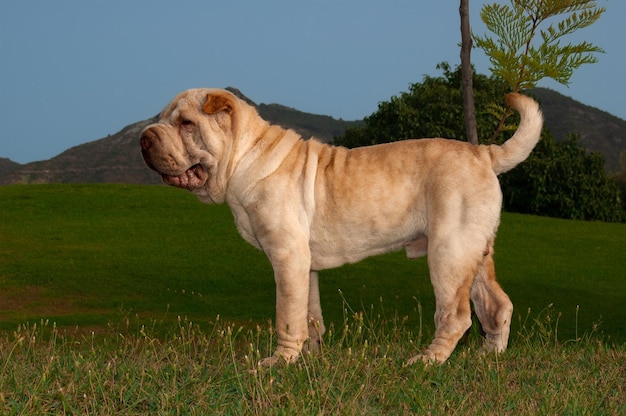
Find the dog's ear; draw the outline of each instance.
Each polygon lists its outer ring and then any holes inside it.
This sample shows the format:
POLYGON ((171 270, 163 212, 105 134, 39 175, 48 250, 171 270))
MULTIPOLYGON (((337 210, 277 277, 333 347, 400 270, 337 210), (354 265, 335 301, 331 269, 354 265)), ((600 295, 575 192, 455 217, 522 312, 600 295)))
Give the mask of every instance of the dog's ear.
POLYGON ((232 112, 233 106, 232 98, 228 96, 221 94, 214 94, 208 93, 206 101, 203 106, 203 111, 208 114, 211 115, 224 111, 228 112, 229 114, 232 112))

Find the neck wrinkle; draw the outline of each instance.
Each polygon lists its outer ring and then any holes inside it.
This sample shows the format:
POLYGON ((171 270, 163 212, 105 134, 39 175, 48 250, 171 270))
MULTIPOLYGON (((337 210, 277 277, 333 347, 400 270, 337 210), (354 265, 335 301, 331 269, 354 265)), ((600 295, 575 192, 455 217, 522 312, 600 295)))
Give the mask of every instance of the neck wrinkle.
MULTIPOLYGON (((227 193, 239 198, 244 196, 259 181, 270 175, 277 170, 297 143, 303 141, 299 135, 292 131, 288 130, 276 125, 268 125, 247 147, 247 151, 236 161, 236 167, 232 156, 227 168, 228 169, 229 177, 227 193)), ((235 155, 234 151, 238 148, 233 144, 232 155, 235 155)))

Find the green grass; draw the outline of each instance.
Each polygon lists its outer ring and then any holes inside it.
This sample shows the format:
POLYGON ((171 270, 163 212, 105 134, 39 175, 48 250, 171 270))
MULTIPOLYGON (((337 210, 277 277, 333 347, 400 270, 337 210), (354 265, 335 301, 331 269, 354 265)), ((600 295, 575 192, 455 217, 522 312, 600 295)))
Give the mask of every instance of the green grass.
POLYGON ((238 235, 227 206, 206 206, 184 191, 158 186, 86 185, 0 186, 0 345, 0 414, 533 414, 625 414, 626 399, 626 225, 568 221, 504 213, 496 247, 496 266, 499 279, 516 308, 509 350, 504 355, 477 354, 479 336, 475 328, 443 367, 403 366, 404 361, 428 343, 433 332, 434 301, 425 260, 408 261, 402 253, 393 253, 321 273, 322 303, 330 330, 320 355, 306 356, 290 367, 258 368, 256 362, 271 353, 276 341, 269 322, 274 315, 274 286, 271 268, 263 254, 245 243, 238 235))
POLYGON ((427 367, 422 364, 404 367, 404 360, 422 346, 423 337, 406 327, 403 319, 382 320, 375 311, 344 316, 343 324, 331 327, 320 354, 303 356, 295 365, 263 368, 256 363, 269 353, 273 334, 267 327, 246 328, 221 321, 206 324, 203 328, 182 319, 168 336, 154 334, 152 327, 131 331, 123 329, 103 339, 90 335, 68 337, 46 322, 21 327, 0 337, 0 414, 88 414, 111 415, 158 414, 255 414, 259 415, 340 414, 352 415, 375 414, 435 414, 458 415, 478 414, 511 415, 564 414, 597 414, 616 415, 626 413, 626 345, 611 347, 590 337, 562 345, 553 338, 555 322, 540 316, 513 336, 513 345, 505 355, 479 355, 475 338, 463 345, 444 365, 427 367))
MULTIPOLYGON (((48 319, 60 326, 103 326, 130 314, 145 319, 155 318, 175 321, 179 315, 200 323, 219 316, 236 321, 258 323, 273 319, 275 292, 271 267, 263 254, 243 241, 236 231, 228 206, 204 205, 188 192, 161 186, 86 185, 31 185, 0 187, 0 300, 0 328, 12 329, 21 323, 48 319)), ((537 313, 552 304, 562 339, 575 338, 599 325, 599 330, 612 339, 621 342, 626 340, 626 224, 570 221, 504 213, 496 245, 496 269, 499 280, 515 305, 514 329, 530 310, 537 313)), ((425 260, 409 261, 401 251, 321 273, 322 303, 327 321, 342 321, 344 299, 356 310, 365 310, 384 301, 386 312, 408 317, 410 326, 418 323, 418 308, 422 308, 425 326, 433 326, 434 301, 425 260)))
POLYGON ((46 317, 62 325, 102 325, 122 314, 133 311, 142 316, 179 315, 210 318, 220 313, 235 318, 260 318, 271 312, 274 293, 270 268, 261 253, 243 243, 236 233, 230 213, 220 207, 211 207, 198 203, 192 195, 163 187, 48 185, 6 187, 0 188, 0 208, 3 218, 0 228, 0 291, 13 294, 13 307, 1 308, 0 320, 14 327, 16 323, 46 317), (241 308, 242 302, 251 305, 248 311, 241 308), (247 302, 248 295, 262 303, 247 302))

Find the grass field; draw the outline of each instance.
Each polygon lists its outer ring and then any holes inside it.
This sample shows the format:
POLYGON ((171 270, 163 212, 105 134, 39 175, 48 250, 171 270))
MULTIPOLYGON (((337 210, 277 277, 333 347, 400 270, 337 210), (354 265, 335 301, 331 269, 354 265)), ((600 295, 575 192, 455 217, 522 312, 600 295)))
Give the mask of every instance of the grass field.
MULTIPOLYGON (((119 321, 127 316, 175 321, 178 315, 200 323, 217 317, 244 322, 267 322, 274 315, 274 285, 271 267, 263 254, 243 241, 236 231, 227 205, 211 206, 200 203, 189 193, 172 188, 156 186, 90 185, 0 186, 0 328, 13 329, 17 324, 48 319, 60 326, 96 327, 119 321)), ((563 339, 574 338, 597 325, 606 336, 623 343, 626 338, 626 224, 579 222, 504 213, 496 245, 496 270, 500 281, 515 305, 515 325, 528 316, 552 305, 552 313, 559 317, 559 336, 563 339)), ((425 327, 431 327, 434 302, 425 260, 409 261, 401 251, 321 273, 322 303, 327 321, 342 322, 345 300, 354 310, 367 310, 372 306, 381 304, 386 313, 407 316, 411 326, 418 322, 417 308, 422 308, 425 327)))
POLYGON ((258 368, 255 362, 271 353, 275 340, 269 321, 274 315, 274 286, 271 269, 263 254, 246 244, 237 234, 227 206, 206 206, 184 191, 158 186, 86 185, 0 186, 0 414, 518 414, 626 414, 626 225, 568 221, 504 213, 496 247, 496 267, 500 281, 516 307, 509 350, 505 355, 478 355, 478 335, 474 329, 445 366, 404 368, 403 361, 427 344, 433 332, 434 301, 424 260, 408 261, 402 252, 381 256, 320 274, 322 302, 330 329, 320 356, 307 356, 290 367, 258 368))
POLYGON ((320 354, 303 356, 295 365, 264 368, 255 363, 270 352, 272 333, 266 326, 248 329, 221 321, 205 324, 203 329, 183 319, 168 336, 155 335, 151 328, 118 332, 106 338, 97 338, 92 335, 64 336, 50 323, 32 324, 0 336, 0 414, 158 415, 378 415, 620 415, 626 413, 626 345, 609 347, 590 336, 564 344, 554 340, 554 322, 540 317, 513 335, 513 345, 502 355, 476 353, 476 339, 461 345, 444 366, 414 365, 406 368, 403 362, 427 341, 397 320, 382 320, 375 314, 355 314, 347 317, 341 325, 331 327, 320 354))

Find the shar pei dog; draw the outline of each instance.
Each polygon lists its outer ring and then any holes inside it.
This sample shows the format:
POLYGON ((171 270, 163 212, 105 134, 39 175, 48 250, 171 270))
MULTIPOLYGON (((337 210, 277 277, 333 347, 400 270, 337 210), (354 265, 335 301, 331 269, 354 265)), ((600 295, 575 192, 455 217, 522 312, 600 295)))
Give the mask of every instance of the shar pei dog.
POLYGON ((277 349, 263 364, 297 360, 303 348, 316 351, 325 331, 318 285, 318 271, 358 261, 366 257, 404 248, 409 259, 426 255, 436 303, 434 340, 426 349, 407 361, 444 362, 451 355, 459 340, 472 324, 470 299, 485 334, 483 350, 500 352, 507 348, 513 305, 496 281, 493 256, 494 241, 500 217, 502 196, 497 175, 510 170, 526 159, 540 138, 543 119, 537 103, 529 97, 513 93, 506 95, 507 103, 520 114, 521 121, 514 135, 502 145, 475 145, 451 139, 418 139, 350 149, 328 145, 314 139, 304 140, 294 131, 271 125, 260 117, 254 107, 227 91, 215 89, 193 89, 181 93, 163 110, 158 121, 141 131, 140 146, 146 164, 161 175, 164 183, 188 190, 205 203, 228 203, 239 231, 245 240, 265 253, 272 265, 276 287, 276 317, 277 349))

